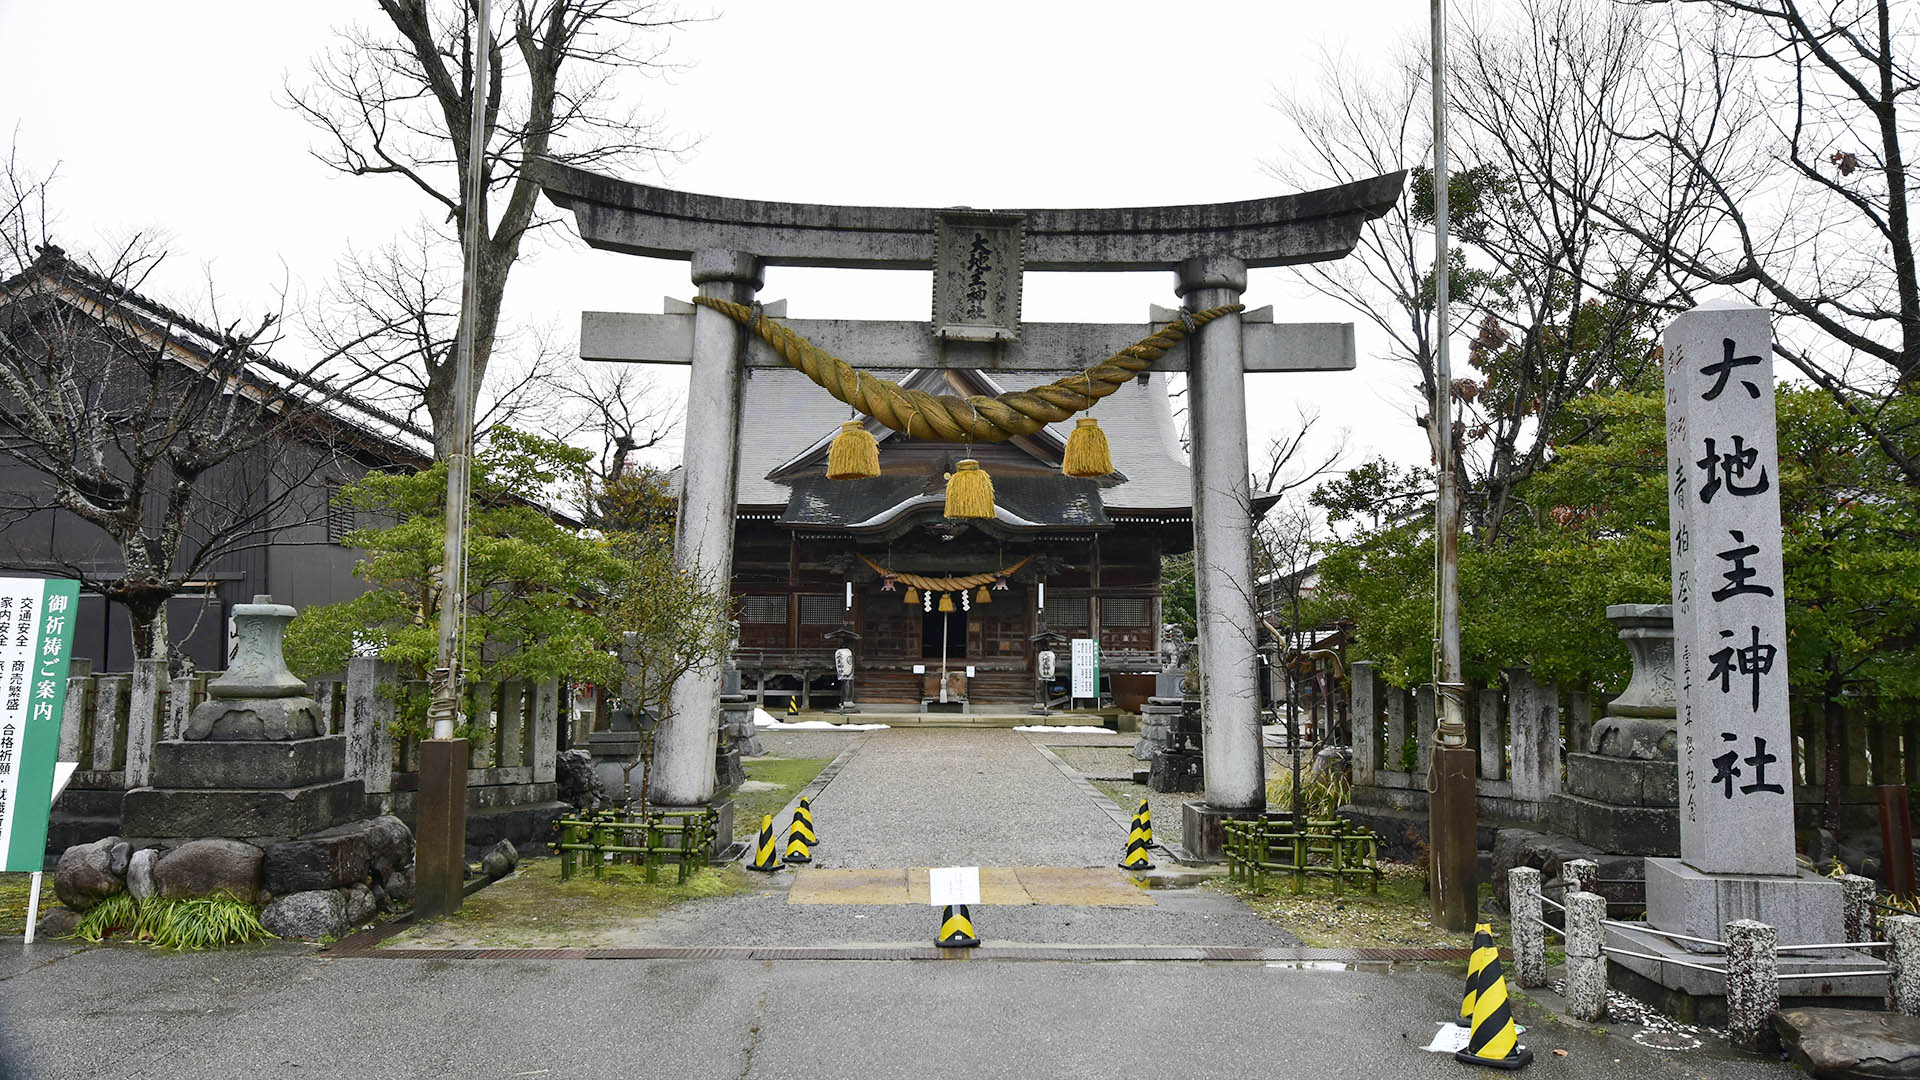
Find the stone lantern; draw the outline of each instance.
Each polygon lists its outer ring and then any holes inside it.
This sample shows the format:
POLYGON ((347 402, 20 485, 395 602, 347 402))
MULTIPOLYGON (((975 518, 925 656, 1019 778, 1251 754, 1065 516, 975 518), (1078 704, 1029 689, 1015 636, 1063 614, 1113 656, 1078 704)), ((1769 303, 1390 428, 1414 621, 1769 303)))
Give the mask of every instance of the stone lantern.
POLYGON ((1555 796, 1555 827, 1605 852, 1629 855, 1672 855, 1679 847, 1674 630, 1670 604, 1623 604, 1609 606, 1605 613, 1630 651, 1634 672, 1625 690, 1607 706, 1607 715, 1594 725, 1588 745, 1567 754, 1566 792, 1555 796))

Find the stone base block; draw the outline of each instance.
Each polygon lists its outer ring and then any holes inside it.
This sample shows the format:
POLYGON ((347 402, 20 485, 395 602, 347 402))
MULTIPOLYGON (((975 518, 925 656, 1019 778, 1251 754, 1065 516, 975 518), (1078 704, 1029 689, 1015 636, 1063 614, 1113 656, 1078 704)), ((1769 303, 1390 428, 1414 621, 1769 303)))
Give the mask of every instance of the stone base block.
POLYGON ((282 741, 252 741, 166 740, 154 746, 153 787, 174 789, 232 789, 236 788, 291 789, 338 781, 345 777, 347 737, 341 735, 282 741))
POLYGON ((245 840, 294 837, 362 818, 367 797, 360 779, 339 781, 286 790, 138 788, 127 792, 122 803, 122 831, 128 835, 153 838, 218 836, 245 840))
POLYGON ((468 809, 464 853, 468 862, 479 862, 486 853, 504 840, 512 843, 522 856, 548 855, 548 844, 557 838, 553 823, 574 811, 567 803, 549 801, 520 806, 468 809))
POLYGON ((1680 838, 1677 806, 1662 807, 1619 805, 1576 795, 1558 794, 1553 797, 1552 820, 1557 830, 1604 851, 1643 856, 1673 856, 1678 854, 1680 838))
POLYGON ((1186 802, 1182 804, 1183 828, 1183 847, 1198 862, 1222 862, 1225 858, 1225 841, 1224 822, 1231 820, 1253 820, 1261 817, 1262 809, 1227 809, 1217 808, 1201 802, 1186 802))
MULTIPOLYGON (((1726 1023, 1725 979, 1718 971, 1703 971, 1683 964, 1722 967, 1725 954, 1700 954, 1681 948, 1681 944, 1645 931, 1603 926, 1605 947, 1659 956, 1656 960, 1609 953, 1609 984, 1685 1022, 1721 1027, 1726 1023)), ((1781 981, 1780 1008, 1809 1004, 1839 1005, 1860 1008, 1880 1008, 1887 988, 1885 975, 1828 979, 1812 978, 1781 981)), ((1818 954, 1779 954, 1777 965, 1780 975, 1867 970, 1883 962, 1873 955, 1856 952, 1830 952, 1818 954)), ((1788 944, 1784 931, 1780 943, 1788 944)))
MULTIPOLYGON (((1660 930, 1720 941, 1726 922, 1749 918, 1776 927, 1780 946, 1846 941, 1843 917, 1843 888, 1839 882, 1803 870, 1795 876, 1706 874, 1675 858, 1645 859, 1647 920, 1660 930)), ((1705 951, 1709 947, 1688 945, 1690 951, 1705 951)))
POLYGON ((720 749, 716 754, 716 787, 721 790, 731 790, 745 781, 746 775, 742 761, 740 748, 736 745, 720 749))
POLYGON ((1638 760, 1581 753, 1567 755, 1566 789, 1570 794, 1613 805, 1674 808, 1679 802, 1677 765, 1673 760, 1638 760))
POLYGON ((1149 775, 1149 788, 1158 793, 1179 792, 1197 792, 1204 789, 1203 757, 1201 753, 1169 750, 1160 750, 1152 759, 1149 775))

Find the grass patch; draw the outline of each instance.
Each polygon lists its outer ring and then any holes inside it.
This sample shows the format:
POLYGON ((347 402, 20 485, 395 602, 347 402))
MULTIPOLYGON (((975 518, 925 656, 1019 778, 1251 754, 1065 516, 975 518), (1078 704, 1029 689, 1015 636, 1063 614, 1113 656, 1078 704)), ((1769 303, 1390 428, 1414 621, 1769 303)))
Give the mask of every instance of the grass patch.
MULTIPOLYGON (((768 788, 735 792, 734 825, 735 838, 757 839, 762 817, 776 813, 819 775, 832 759, 826 758, 785 758, 763 757, 746 760, 744 766, 748 782, 774 785, 768 788)), ((785 825, 776 821, 776 833, 785 825)))
POLYGON ((726 896, 753 890, 757 885, 736 865, 695 868, 685 885, 676 884, 674 868, 662 867, 660 883, 646 883, 643 866, 609 865, 600 879, 584 872, 563 883, 557 857, 523 859, 515 873, 465 899, 461 910, 382 943, 402 947, 426 943, 418 938, 453 938, 503 948, 551 947, 560 939, 589 935, 656 915, 687 901, 726 896))
POLYGON ((258 911, 250 904, 224 894, 192 899, 163 899, 155 897, 138 902, 124 892, 108 898, 84 914, 69 937, 94 943, 117 937, 172 951, 194 951, 273 938, 260 923, 258 911))
MULTIPOLYGON (((1213 885, 1229 892, 1261 916, 1283 926, 1301 938, 1308 947, 1327 948, 1360 947, 1469 947, 1472 933, 1448 931, 1433 922, 1425 884, 1425 870, 1412 864, 1381 862, 1383 875, 1377 895, 1349 886, 1343 896, 1334 896, 1331 879, 1309 876, 1303 894, 1294 896, 1290 879, 1269 878, 1266 894, 1258 894, 1239 883, 1222 878, 1213 885)), ((1491 918, 1497 940, 1505 940, 1507 926, 1504 918, 1491 918)), ((1491 891, 1483 886, 1483 900, 1491 891)))
MULTIPOLYGON (((25 924, 31 887, 31 874, 26 872, 0 873, 0 933, 12 934, 20 932, 25 924)), ((53 886, 53 874, 49 872, 42 877, 40 911, 43 915, 59 904, 53 886)))

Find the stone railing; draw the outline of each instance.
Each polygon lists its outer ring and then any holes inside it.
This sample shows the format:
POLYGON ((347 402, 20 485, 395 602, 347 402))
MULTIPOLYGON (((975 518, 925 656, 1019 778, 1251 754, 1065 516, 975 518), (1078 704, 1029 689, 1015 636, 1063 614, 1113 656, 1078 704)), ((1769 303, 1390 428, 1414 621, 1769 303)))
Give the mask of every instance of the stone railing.
MULTIPOLYGON (((75 660, 70 675, 57 757, 80 766, 56 808, 56 817, 73 823, 69 830, 56 830, 55 842, 74 843, 117 830, 123 792, 151 784, 155 742, 179 737, 193 708, 207 697, 206 687, 220 672, 201 672, 186 678, 168 678, 164 661, 137 661, 132 673, 93 673, 86 660, 75 660)), ((556 761, 561 713, 561 686, 556 680, 534 684, 507 681, 473 687, 465 711, 476 730, 468 776, 469 806, 476 811, 552 803, 556 797, 556 761)), ((418 739, 395 736, 397 673, 391 663, 368 658, 351 659, 346 673, 309 680, 308 689, 325 716, 327 733, 348 735, 348 778, 364 782, 371 814, 394 813, 411 820, 418 783, 418 739)))
MULTIPOLYGON (((1467 701, 1469 743, 1479 751, 1478 799, 1481 817, 1520 822, 1545 820, 1562 785, 1561 741, 1583 747, 1592 724, 1592 697, 1584 692, 1561 693, 1554 683, 1536 683, 1525 666, 1506 670, 1501 687, 1469 690, 1467 701)), ((1427 808, 1427 759, 1437 721, 1436 700, 1431 684, 1406 691, 1387 684, 1369 661, 1351 664, 1352 769, 1355 805, 1422 812, 1427 808)))

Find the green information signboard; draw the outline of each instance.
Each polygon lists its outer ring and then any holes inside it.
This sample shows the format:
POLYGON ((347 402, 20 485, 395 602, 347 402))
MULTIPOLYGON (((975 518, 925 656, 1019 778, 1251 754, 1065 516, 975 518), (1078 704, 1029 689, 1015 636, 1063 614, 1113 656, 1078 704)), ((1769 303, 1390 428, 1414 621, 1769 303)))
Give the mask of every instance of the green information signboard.
POLYGON ((78 604, 78 583, 70 580, 0 578, 0 870, 39 872, 43 869, 53 790, 55 767, 78 604))

